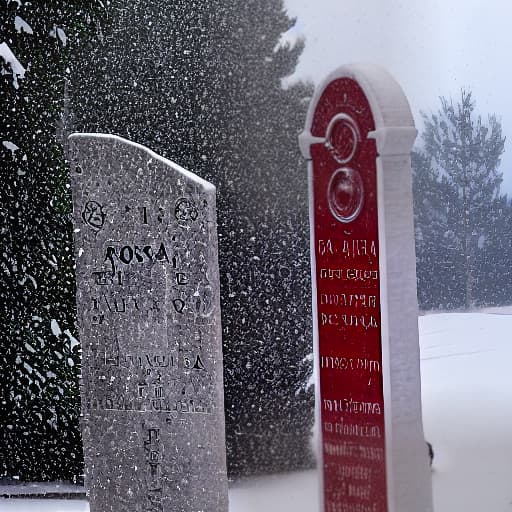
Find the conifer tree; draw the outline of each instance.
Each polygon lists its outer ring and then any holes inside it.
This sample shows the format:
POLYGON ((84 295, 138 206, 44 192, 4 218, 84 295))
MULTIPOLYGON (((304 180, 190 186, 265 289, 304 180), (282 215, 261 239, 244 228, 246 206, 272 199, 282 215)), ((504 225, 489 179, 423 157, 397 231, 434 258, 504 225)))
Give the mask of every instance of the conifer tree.
POLYGON ((284 91, 280 80, 292 72, 303 47, 279 45, 281 35, 293 24, 284 11, 282 0, 264 0, 197 2, 161 0, 128 3, 116 0, 110 3, 109 14, 99 26, 99 37, 76 58, 71 90, 74 130, 114 133, 143 144, 212 182, 217 188, 222 317, 224 349, 226 425, 229 470, 232 475, 274 471, 310 465, 309 436, 313 418, 313 391, 305 387, 312 369, 309 357, 311 349, 307 180, 296 142, 304 121, 309 88, 301 85, 284 91))
POLYGON ((306 466, 312 463, 308 440, 312 425, 313 395, 304 386, 311 371, 309 356, 311 349, 307 182, 304 166, 298 154, 297 135, 303 127, 310 89, 303 84, 284 91, 280 80, 292 72, 304 45, 278 46, 280 36, 294 24, 283 11, 282 1, 250 1, 237 3, 229 20, 227 42, 221 52, 231 78, 227 83, 230 88, 221 95, 230 98, 227 114, 230 126, 228 144, 220 152, 221 174, 211 178, 219 187, 219 216, 221 220, 220 266, 223 279, 223 316, 226 364, 234 373, 226 373, 226 413, 230 470, 232 474, 276 471, 306 466))
POLYGON ((502 135, 501 125, 495 116, 489 116, 486 124, 475 112, 475 103, 470 92, 462 91, 459 103, 441 97, 441 109, 436 113, 429 116, 424 115, 425 129, 423 135, 424 153, 439 176, 435 181, 441 195, 441 206, 444 225, 443 241, 438 244, 446 253, 447 263, 456 275, 461 271, 460 284, 464 292, 459 305, 469 308, 475 304, 476 296, 475 288, 479 285, 477 269, 478 252, 492 228, 497 203, 500 199, 499 193, 502 175, 499 169, 500 159, 503 152, 505 139, 502 135))
POLYGON ((59 138, 59 124, 62 112, 69 44, 87 31, 90 16, 100 4, 96 2, 61 3, 56 1, 34 2, 19 0, 15 2, 2 2, 0 21, 0 41, 2 45, 0 101, 3 121, 0 128, 1 177, 0 202, 0 261, 2 268, 0 286, 0 453, 0 477, 17 477, 23 480, 73 479, 80 475, 82 454, 78 423, 79 410, 78 377, 79 354, 75 334, 74 280, 67 168, 59 138))
POLYGON ((450 242, 448 231, 447 217, 449 212, 444 197, 447 191, 440 178, 439 173, 434 170, 428 157, 420 151, 412 151, 413 191, 415 230, 418 295, 419 308, 428 310, 432 309, 457 307, 463 299, 463 282, 457 250, 450 242))

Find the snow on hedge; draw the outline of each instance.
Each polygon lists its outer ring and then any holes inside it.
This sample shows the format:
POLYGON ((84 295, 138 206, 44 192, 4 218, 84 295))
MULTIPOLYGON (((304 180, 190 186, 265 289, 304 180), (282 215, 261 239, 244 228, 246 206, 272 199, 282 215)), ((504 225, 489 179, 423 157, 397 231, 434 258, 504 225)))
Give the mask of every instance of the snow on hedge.
POLYGON ((18 60, 5 41, 0 44, 0 57, 2 57, 4 61, 4 65, 1 65, 0 73, 4 75, 12 73, 13 79, 13 85, 16 89, 20 87, 19 86, 18 79, 23 79, 25 75, 25 69, 23 66, 18 60))

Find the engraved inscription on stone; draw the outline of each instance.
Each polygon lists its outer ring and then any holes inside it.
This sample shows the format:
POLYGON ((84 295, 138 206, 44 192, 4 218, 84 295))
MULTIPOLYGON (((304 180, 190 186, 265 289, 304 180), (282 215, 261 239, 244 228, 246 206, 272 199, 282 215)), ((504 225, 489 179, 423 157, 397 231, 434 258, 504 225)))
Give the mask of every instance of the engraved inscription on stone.
POLYGON ((323 512, 388 512, 385 449, 385 423, 381 339, 381 308, 376 169, 375 144, 366 135, 374 129, 373 119, 348 106, 349 97, 366 110, 369 104, 356 82, 342 78, 320 98, 318 119, 323 118, 317 136, 325 133, 325 142, 312 145, 311 185, 313 221, 313 237, 318 339, 317 356, 319 361, 323 480, 323 512))
POLYGON ((94 134, 75 134, 70 137, 77 279, 77 304, 82 351, 82 398, 85 480, 92 512, 177 512, 184 511, 227 512, 227 487, 225 453, 221 339, 215 205, 215 190, 213 186, 143 147, 114 136, 94 134))
POLYGON ((319 411, 322 448, 320 455, 323 472, 322 512, 432 512, 430 476, 421 419, 419 366, 413 232, 410 153, 416 132, 407 101, 399 86, 385 71, 373 66, 356 64, 337 69, 318 87, 308 112, 305 129, 299 139, 303 156, 308 159, 311 206, 312 260, 316 341, 315 351, 319 372, 319 411))

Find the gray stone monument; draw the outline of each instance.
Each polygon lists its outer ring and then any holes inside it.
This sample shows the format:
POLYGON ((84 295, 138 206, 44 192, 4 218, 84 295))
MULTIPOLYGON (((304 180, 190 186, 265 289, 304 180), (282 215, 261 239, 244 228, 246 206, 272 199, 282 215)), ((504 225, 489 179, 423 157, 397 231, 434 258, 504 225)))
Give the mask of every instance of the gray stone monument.
POLYGON ((91 512, 227 512, 227 500, 221 338, 217 251, 215 187, 146 148, 115 136, 95 134, 72 134, 70 140, 77 276, 77 300, 79 329, 82 346, 82 427, 84 443, 85 483, 89 496, 91 512))

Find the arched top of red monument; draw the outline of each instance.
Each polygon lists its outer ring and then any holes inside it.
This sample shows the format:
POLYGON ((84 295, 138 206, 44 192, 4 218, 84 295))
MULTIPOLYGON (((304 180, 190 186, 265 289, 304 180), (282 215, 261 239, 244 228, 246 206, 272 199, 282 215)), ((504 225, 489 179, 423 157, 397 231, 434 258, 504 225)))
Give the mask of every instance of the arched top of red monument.
POLYGON ((315 133, 318 128, 315 124, 315 116, 319 102, 330 85, 342 79, 349 79, 355 81, 362 90, 370 107, 375 128, 368 133, 368 137, 376 139, 378 153, 382 155, 405 154, 409 153, 417 133, 408 102, 400 86, 388 72, 381 67, 370 64, 350 64, 339 68, 332 72, 316 89, 307 114, 305 129, 299 138, 301 152, 306 159, 311 159, 310 146, 317 143, 324 143, 326 139, 326 133, 315 133))

